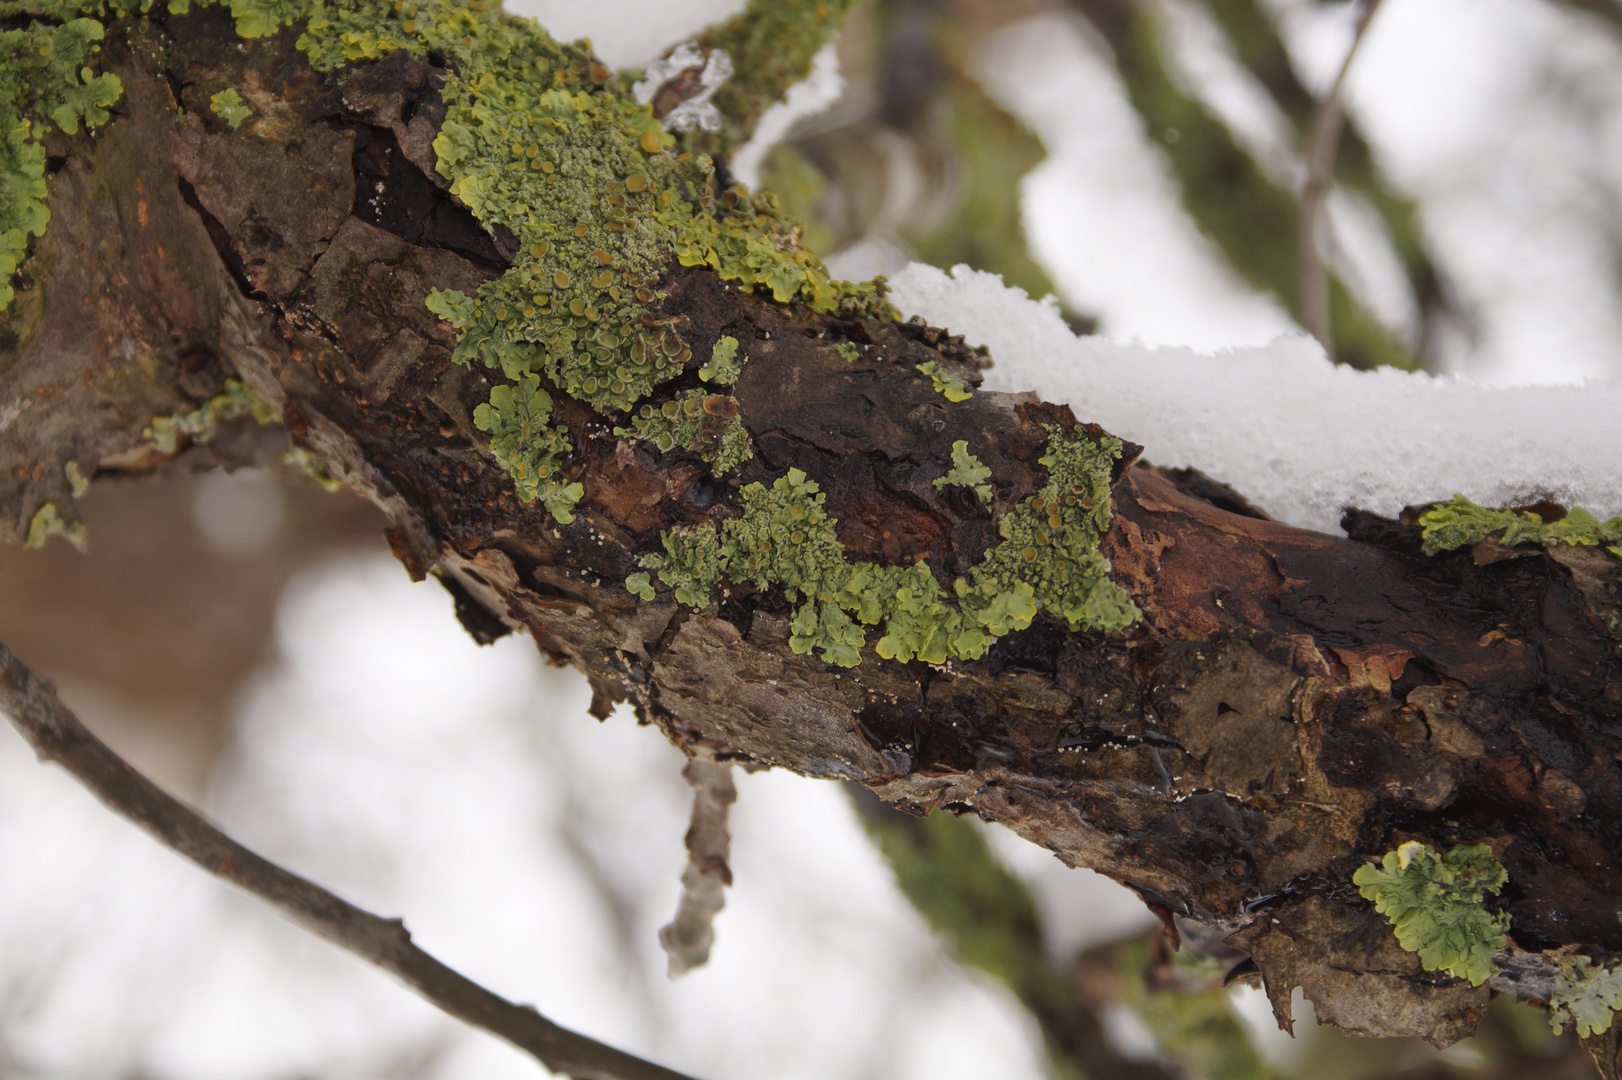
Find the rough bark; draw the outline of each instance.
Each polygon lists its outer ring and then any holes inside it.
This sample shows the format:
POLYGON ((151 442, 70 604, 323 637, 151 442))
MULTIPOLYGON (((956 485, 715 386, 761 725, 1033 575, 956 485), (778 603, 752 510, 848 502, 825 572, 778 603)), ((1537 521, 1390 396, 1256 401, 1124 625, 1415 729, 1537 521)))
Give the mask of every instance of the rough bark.
MULTIPOLYGON (((1105 553, 1145 617, 1125 635, 1074 634, 1045 619, 998 641, 983 660, 938 666, 884 661, 869 647, 850 671, 792 651, 784 598, 736 587, 708 611, 635 599, 622 584, 665 527, 725 518, 741 485, 799 468, 822 487, 851 557, 964 574, 997 538, 995 519, 1041 485, 1045 424, 1075 422, 1066 407, 987 392, 952 407, 912 370, 924 359, 974 383, 977 357, 940 331, 916 325, 841 320, 739 291, 705 269, 670 268, 662 306, 699 357, 724 333, 745 342, 750 360, 735 391, 756 455, 735 480, 716 482, 698 456, 614 437, 612 421, 553 391, 576 448, 566 468, 586 492, 568 526, 519 501, 470 418, 491 387, 485 373, 451 365, 454 331, 423 306, 429 287, 475 289, 509 256, 433 179, 430 139, 441 112, 433 65, 398 55, 328 81, 309 70, 291 32, 243 43, 223 12, 110 25, 103 60, 127 90, 114 120, 94 134, 52 143, 51 224, 21 276, 18 300, 0 318, 0 507, 13 540, 44 501, 71 506, 65 462, 98 476, 157 468, 169 459, 141 435, 153 415, 189 410, 226 374, 240 377, 279 412, 290 439, 385 510, 392 548, 413 577, 439 573, 459 596, 462 619, 480 640, 520 627, 552 658, 588 674, 598 715, 622 700, 687 751, 863 783, 903 810, 972 812, 1135 888, 1156 911, 1221 928, 1252 955, 1285 1022, 1291 987, 1303 985, 1324 1019, 1369 1035, 1419 1034, 1442 1044, 1469 1033, 1489 992, 1422 969, 1349 882, 1356 866, 1406 840, 1494 843, 1510 873, 1504 897, 1518 948, 1622 951, 1620 564, 1600 551, 1478 548, 1428 559, 1412 526, 1351 513, 1349 539, 1302 532, 1254 515, 1237 495, 1199 476, 1121 465, 1105 553), (972 439, 999 485, 990 507, 960 488, 935 489, 957 439, 972 439), (203 87, 239 86, 261 118, 250 133, 213 122, 203 87), (840 360, 832 341, 867 343, 881 360, 840 360)), ((1528 996, 1548 979, 1536 958, 1523 962, 1528 996)))

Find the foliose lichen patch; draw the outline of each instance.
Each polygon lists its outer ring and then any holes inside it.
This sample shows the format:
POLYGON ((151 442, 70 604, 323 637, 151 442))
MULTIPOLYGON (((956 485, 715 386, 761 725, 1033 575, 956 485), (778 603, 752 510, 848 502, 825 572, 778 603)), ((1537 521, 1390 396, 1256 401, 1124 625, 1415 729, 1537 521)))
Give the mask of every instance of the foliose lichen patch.
POLYGON ((1494 954, 1503 949, 1510 918, 1506 913, 1489 911, 1482 903, 1487 894, 1498 894, 1508 875, 1488 844, 1458 845, 1444 853, 1412 840, 1387 853, 1379 864, 1366 863, 1352 875, 1363 897, 1374 902, 1377 910, 1387 917, 1402 947, 1417 954, 1425 970, 1445 971, 1478 987, 1495 973, 1494 954))
POLYGON ((1548 1003, 1551 1028, 1557 1033, 1562 1033, 1568 1024, 1575 1024, 1579 1036, 1584 1038, 1603 1033, 1610 1028, 1615 1012, 1622 1007, 1622 970, 1595 965, 1589 957, 1581 954, 1564 956, 1553 982, 1553 989, 1548 1003))
MULTIPOLYGON (((1047 483, 998 522, 1002 539, 968 575, 943 588, 924 561, 908 568, 850 560, 825 509, 825 494, 797 468, 768 487, 757 482, 742 489, 740 517, 720 523, 665 531, 662 552, 640 560, 684 605, 707 607, 715 585, 723 579, 763 590, 779 587, 795 607, 790 645, 797 653, 815 650, 837 666, 856 666, 869 626, 882 629, 874 650, 883 658, 937 663, 982 657, 994 638, 1028 626, 1040 610, 1065 621, 1072 629, 1123 630, 1140 616, 1135 604, 1106 576, 1110 568, 1097 546, 1111 519, 1109 498, 1112 464, 1121 455, 1120 441, 1053 426, 1042 464, 1049 470, 1047 483)), ((651 574, 638 572, 627 579, 627 588, 646 600, 655 597, 651 574)))
POLYGON ((1421 514, 1418 520, 1423 529, 1422 543, 1425 553, 1431 555, 1494 538, 1505 547, 1531 543, 1549 546, 1559 543, 1577 546, 1605 546, 1611 554, 1622 557, 1622 516, 1603 521, 1583 508, 1573 509, 1558 521, 1545 523, 1536 512, 1483 508, 1460 494, 1452 499, 1438 504, 1421 514))
MULTIPOLYGON (((303 22, 298 44, 316 70, 326 72, 400 51, 444 61, 451 71, 443 91, 448 111, 434 145, 438 170, 486 229, 506 228, 519 242, 519 254, 505 274, 469 295, 449 289, 430 293, 429 307, 462 332, 455 359, 499 369, 515 387, 534 375, 598 410, 629 410, 686 367, 692 354, 673 321, 657 318, 654 285, 672 264, 711 267, 723 278, 820 311, 893 318, 881 284, 835 283, 770 195, 720 188, 708 157, 674 152, 674 139, 584 47, 557 43, 534 20, 511 17, 486 0, 347 0, 231 0, 230 9, 240 36, 253 40, 303 22)), ((97 18, 149 13, 152 0, 0 0, 0 16, 36 15, 65 22, 0 35, 0 131, 6 138, 0 178, 0 270, 15 271, 28 239, 45 228, 43 156, 35 128, 47 116, 71 132, 79 119, 101 124, 121 90, 116 78, 83 67, 104 30, 97 18)), ((516 390, 511 406, 492 401, 488 419, 505 441, 500 451, 524 497, 566 514, 579 495, 551 463, 563 435, 540 418, 539 397, 516 390), (504 419, 522 398, 534 405, 522 418, 504 419)), ((168 12, 184 14, 191 0, 169 0, 168 12)))
MULTIPOLYGON (((105 33, 103 25, 65 4, 48 4, 61 10, 59 23, 31 21, 26 28, 0 30, 0 311, 15 297, 11 279, 25 257, 29 236, 43 236, 50 217, 46 204, 45 151, 41 141, 50 123, 69 135, 77 132, 81 120, 90 128, 108 121, 108 109, 122 94, 122 83, 113 73, 96 74, 89 66, 105 33)), ((0 2, 0 18, 15 19, 30 13, 26 5, 0 2)))
POLYGON ((993 494, 991 485, 987 482, 991 476, 991 469, 968 451, 967 440, 958 440, 953 443, 952 452, 953 468, 944 476, 936 479, 931 483, 938 489, 949 486, 963 486, 973 490, 982 503, 990 503, 993 494))
POLYGON ((172 454, 179 450, 181 438, 198 443, 207 443, 222 424, 247 416, 262 424, 276 423, 279 418, 273 409, 239 379, 226 379, 220 392, 189 413, 155 417, 142 434, 159 453, 172 454))

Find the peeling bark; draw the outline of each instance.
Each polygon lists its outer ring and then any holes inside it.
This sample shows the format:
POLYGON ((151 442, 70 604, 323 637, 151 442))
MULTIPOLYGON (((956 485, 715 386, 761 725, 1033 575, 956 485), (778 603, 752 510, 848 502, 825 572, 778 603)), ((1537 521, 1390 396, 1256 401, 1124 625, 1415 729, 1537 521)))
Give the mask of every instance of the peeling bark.
POLYGON ((730 765, 695 756, 682 772, 694 795, 690 826, 684 840, 690 857, 682 878, 683 891, 674 920, 660 930, 659 939, 669 958, 669 974, 673 979, 708 961, 714 938, 713 920, 725 905, 725 888, 733 882, 729 864, 730 836, 727 824, 728 812, 737 795, 730 765))
POLYGON ((1153 908, 1219 929, 1252 954, 1284 1022, 1292 987, 1304 986, 1322 1017, 1357 1032, 1453 1041, 1471 1030, 1490 993, 1423 970, 1350 883, 1356 866, 1403 841, 1494 844, 1511 877, 1502 897, 1520 950, 1586 946, 1599 957, 1622 952, 1620 565, 1594 549, 1420 554, 1417 527, 1353 512, 1343 539, 1272 523, 1205 477, 1122 463, 1104 552, 1145 618, 1125 635, 1075 634, 1042 617, 974 662, 895 664, 868 649, 850 671, 792 652, 784 597, 737 587, 704 612, 633 598, 622 584, 667 527, 729 516, 740 485, 800 469, 821 486, 851 557, 905 565, 921 558, 948 580, 972 567, 997 538, 995 521, 1043 483, 1044 425, 1075 423, 1067 407, 988 392, 951 406, 912 370, 925 360, 974 385, 980 359, 938 329, 841 320, 738 291, 704 269, 669 269, 661 307, 700 357, 724 334, 738 338, 751 358, 735 391, 756 455, 733 480, 717 481, 697 456, 614 437, 613 421, 549 388, 576 447, 566 469, 586 490, 568 526, 519 501, 470 418, 491 387, 485 372, 451 365, 455 333, 423 306, 429 287, 471 290, 501 271, 511 238, 478 232, 432 173, 430 137, 441 111, 432 64, 393 58, 326 81, 308 70, 292 33, 242 43, 221 11, 110 26, 103 57, 127 88, 116 119, 95 134, 52 145, 66 163, 50 178, 52 219, 0 324, 0 521, 15 540, 44 501, 70 506, 65 462, 101 476, 167 464, 141 432, 154 415, 190 410, 225 373, 240 377, 281 414, 289 438, 385 510, 391 547, 414 578, 439 573, 476 638, 523 628, 553 660, 583 669, 596 692, 595 712, 625 700, 687 753, 862 782, 902 810, 973 812, 1137 890, 1153 908), (935 489, 957 439, 971 439, 995 479, 989 507, 962 488, 935 489), (236 133, 211 120, 202 86, 240 85, 262 122, 236 133), (839 340, 873 346, 854 364, 833 351, 839 340))

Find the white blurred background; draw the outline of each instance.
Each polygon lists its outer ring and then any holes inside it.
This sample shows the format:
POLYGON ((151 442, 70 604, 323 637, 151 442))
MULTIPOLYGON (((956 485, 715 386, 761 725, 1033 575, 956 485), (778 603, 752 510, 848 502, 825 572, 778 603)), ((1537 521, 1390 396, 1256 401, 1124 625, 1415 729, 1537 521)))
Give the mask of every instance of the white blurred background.
MULTIPOLYGON (((601 724, 588 718, 583 680, 543 665, 527 639, 477 648, 452 618, 450 599, 435 583, 413 585, 375 541, 375 520, 286 556, 311 498, 251 473, 180 485, 164 497, 188 509, 188 568, 211 575, 195 610, 168 610, 162 597, 114 610, 106 587, 73 594, 81 557, 61 550, 0 557, 0 635, 62 683, 65 698, 122 749, 259 851, 378 913, 403 916, 421 944, 451 966, 562 1023, 703 1078, 1039 1078, 1048 1070, 1036 1025, 1005 989, 953 962, 900 892, 839 787, 779 773, 739 775, 730 890, 710 965, 672 983, 655 932, 675 911, 689 804, 678 753, 622 710, 601 724), (151 649, 206 607, 220 636, 243 632, 248 681, 219 680, 209 707, 187 714, 185 691, 212 678, 151 649), (280 568, 250 597, 232 591, 273 552, 280 568), (119 692, 169 664, 182 686, 119 692), (54 630, 35 632, 47 605, 65 612, 54 630)), ((401 988, 206 878, 105 811, 57 769, 40 767, 10 730, 0 730, 0 1077, 259 1080, 331 1077, 499 1078, 538 1075, 529 1059, 441 1017, 401 988)), ((1622 249, 1622 37, 1548 0, 1387 0, 1351 77, 1349 105, 1394 185, 1417 199, 1428 240, 1473 317, 1473 328, 1440 346, 1438 367, 1501 383, 1615 377, 1622 368, 1618 254, 1622 249)), ((1246 287, 1179 207, 1175 185, 1096 44, 1073 18, 1047 12, 976 42, 972 66, 987 91, 1040 135, 1049 155, 1021 188, 1029 245, 1071 306, 1096 314, 1105 335, 1208 348, 1262 342, 1295 329, 1276 300, 1246 287)), ((609 64, 633 67, 743 5, 733 0, 528 0, 510 5, 566 37, 589 36, 609 64)), ((1032 887, 1055 958, 1152 922, 1131 893, 989 829, 996 853, 1032 887)), ((1173 6, 1187 80, 1287 174, 1275 121, 1190 12, 1173 6)), ((1349 5, 1277 0, 1285 35, 1311 88, 1331 80, 1350 39, 1349 5)), ((160 512, 143 488, 111 496, 97 490, 85 502, 94 559, 112 558, 160 512)), ((1341 255, 1391 325, 1413 329, 1396 271, 1347 214, 1341 255)), ((1294 1045, 1278 1036, 1254 990, 1230 993, 1272 1062, 1309 1060, 1310 1019, 1294 1045)), ((906 254, 881 239, 851 245, 833 260, 852 275, 892 269, 906 254)), ((1147 1035, 1123 1009, 1110 1030, 1123 1048, 1151 1054, 1147 1035)), ((842 83, 827 73, 811 103, 829 104, 842 83)), ((131 562, 110 578, 138 591, 131 562)))

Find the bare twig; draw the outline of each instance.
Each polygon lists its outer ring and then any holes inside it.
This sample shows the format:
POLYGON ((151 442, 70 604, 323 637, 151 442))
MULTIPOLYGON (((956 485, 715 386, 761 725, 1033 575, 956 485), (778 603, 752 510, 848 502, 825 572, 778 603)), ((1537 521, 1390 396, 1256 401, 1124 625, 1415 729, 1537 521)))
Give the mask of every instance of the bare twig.
POLYGON ((1343 89, 1348 74, 1369 26, 1382 0, 1364 0, 1351 45, 1331 90, 1317 107, 1307 147, 1307 173, 1300 202, 1298 235, 1300 304, 1303 327, 1317 338, 1333 359, 1330 318, 1329 279, 1320 238, 1324 218, 1323 207, 1330 189, 1335 157, 1345 119, 1343 89))
POLYGON ((728 862, 730 841, 727 820, 730 805, 737 799, 731 766, 703 757, 694 757, 682 772, 694 794, 690 826, 685 839, 690 859, 682 877, 683 891, 674 920, 660 930, 659 939, 669 958, 669 974, 673 979, 707 962, 714 939, 713 920, 725 904, 724 888, 732 883, 732 875, 728 862))
POLYGON ((396 976, 446 1014, 505 1039, 554 1071, 580 1080, 691 1080, 681 1074, 648 1062, 552 1023, 531 1007, 512 1003, 456 972, 414 945, 402 922, 368 913, 241 846, 138 772, 91 733, 59 699, 53 686, 22 663, 9 648, 0 642, 0 707, 41 758, 62 765, 109 807, 212 874, 264 901, 292 922, 396 976))

